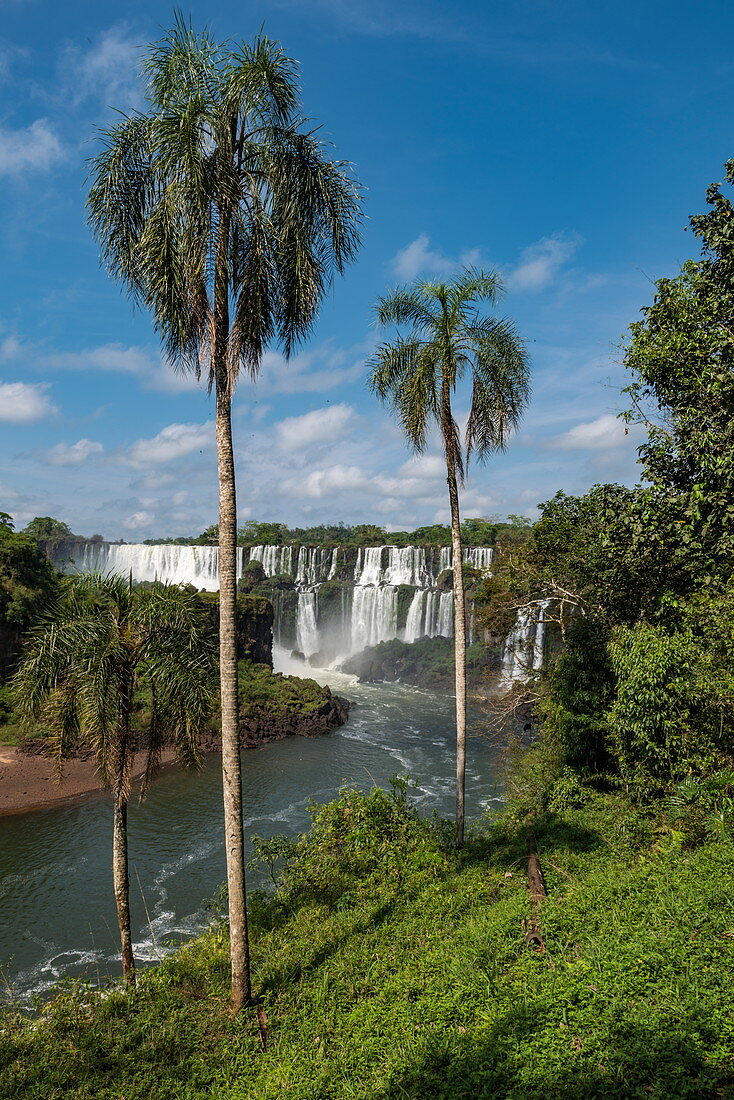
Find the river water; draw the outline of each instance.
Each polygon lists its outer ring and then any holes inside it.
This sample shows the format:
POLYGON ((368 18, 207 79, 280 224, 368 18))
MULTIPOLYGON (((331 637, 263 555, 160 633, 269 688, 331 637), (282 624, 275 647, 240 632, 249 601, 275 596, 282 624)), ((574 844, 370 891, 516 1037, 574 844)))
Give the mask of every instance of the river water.
MULTIPOLYGON (((62 978, 83 976, 101 985, 119 973, 116 919, 110 884, 111 810, 108 796, 100 793, 75 803, 25 814, 0 817, 0 1000, 26 1003, 36 994, 43 996, 62 978)), ((408 775, 419 785, 414 797, 422 810, 452 815, 454 798, 453 700, 396 684, 360 685, 350 677, 327 670, 310 673, 356 704, 344 728, 315 739, 295 737, 243 753, 243 777, 246 832, 252 834, 299 833, 309 825, 308 800, 331 800, 343 785, 385 786, 394 774, 408 775)), ((202 773, 168 770, 156 781, 143 805, 131 805, 129 819, 131 900, 136 960, 153 964, 180 941, 202 929, 211 917, 205 903, 215 896, 225 876, 222 834, 220 758, 210 757, 202 773)), ((496 785, 496 752, 482 737, 471 737, 468 745, 467 814, 471 820, 500 799, 496 785)))

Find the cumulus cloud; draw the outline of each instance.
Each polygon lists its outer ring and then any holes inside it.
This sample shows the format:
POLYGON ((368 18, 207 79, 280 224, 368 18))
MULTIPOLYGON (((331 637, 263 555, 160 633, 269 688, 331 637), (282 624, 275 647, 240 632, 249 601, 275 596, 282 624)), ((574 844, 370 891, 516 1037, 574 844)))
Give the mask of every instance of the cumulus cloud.
POLYGON ((390 262, 391 271, 399 278, 410 282, 422 273, 441 275, 450 275, 463 266, 476 266, 480 260, 480 252, 477 248, 466 251, 457 258, 451 258, 439 250, 430 248, 430 237, 424 232, 394 256, 390 262))
POLYGON ((129 530, 137 530, 149 526, 155 518, 154 513, 142 510, 129 515, 123 522, 123 526, 129 530))
POLYGON ((561 450, 574 450, 578 449, 597 450, 607 450, 619 447, 625 444, 630 433, 629 428, 619 418, 612 414, 604 414, 591 421, 581 423, 551 440, 551 446, 561 450))
POLYGON ((203 424, 170 424, 153 437, 148 439, 141 439, 132 444, 121 456, 121 461, 134 467, 143 468, 167 463, 186 456, 196 451, 203 451, 213 444, 213 426, 211 422, 203 424))
POLYGON ((28 172, 46 172, 63 157, 63 150, 59 139, 45 118, 40 118, 25 128, 16 130, 0 128, 0 175, 11 176, 20 176, 28 172))
POLYGON ((346 492, 363 491, 369 489, 371 484, 370 476, 357 466, 336 465, 328 468, 313 470, 303 476, 286 479, 282 484, 283 493, 297 498, 302 497, 317 499, 346 492))
POLYGON ((19 382, 15 383, 0 383, 0 420, 13 423, 29 423, 52 415, 58 411, 51 401, 46 391, 48 388, 47 384, 30 384, 19 382))
POLYGON ((355 411, 352 405, 342 403, 315 410, 300 416, 286 418, 275 425, 277 443, 280 449, 287 452, 297 451, 314 444, 329 444, 343 438, 352 429, 355 411))
POLYGON ((446 466, 445 459, 438 455, 423 454, 413 456, 400 467, 398 473, 404 477, 432 480, 440 478, 446 479, 446 466))
POLYGON ((101 443, 84 438, 71 445, 60 443, 51 448, 45 453, 45 457, 52 465, 63 466, 73 466, 85 464, 92 457, 104 454, 104 448, 101 443))
POLYGON ((543 289, 553 282, 560 269, 572 258, 581 242, 580 237, 560 233, 546 237, 531 245, 522 252, 519 263, 509 275, 507 283, 509 289, 520 291, 531 291, 543 289))

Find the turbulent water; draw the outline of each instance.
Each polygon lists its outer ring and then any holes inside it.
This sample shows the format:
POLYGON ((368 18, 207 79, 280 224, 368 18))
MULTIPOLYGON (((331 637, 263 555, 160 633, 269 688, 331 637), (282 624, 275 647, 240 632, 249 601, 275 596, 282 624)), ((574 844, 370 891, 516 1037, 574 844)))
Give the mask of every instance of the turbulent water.
MULTIPOLYGON (((27 1001, 35 992, 44 995, 59 978, 83 975, 102 986, 109 975, 118 975, 116 923, 110 873, 111 819, 109 799, 101 794, 76 803, 23 815, 0 817, 0 995, 27 1001)), ((308 825, 307 802, 331 800, 343 784, 385 785, 394 773, 409 774, 419 785, 415 796, 422 809, 452 814, 454 790, 453 700, 394 685, 359 685, 349 678, 332 672, 317 676, 357 704, 344 728, 314 740, 297 737, 244 753, 245 814, 248 834, 297 833, 308 825)), ((154 963, 184 937, 190 936, 207 924, 206 901, 215 895, 224 876, 219 758, 211 758, 204 772, 193 775, 170 769, 155 783, 144 805, 130 807, 130 873, 136 958, 143 962, 154 963)), ((493 750, 478 736, 469 740, 467 811, 471 819, 498 800, 493 750)), ((287 670, 285 654, 278 654, 279 667, 287 670)))

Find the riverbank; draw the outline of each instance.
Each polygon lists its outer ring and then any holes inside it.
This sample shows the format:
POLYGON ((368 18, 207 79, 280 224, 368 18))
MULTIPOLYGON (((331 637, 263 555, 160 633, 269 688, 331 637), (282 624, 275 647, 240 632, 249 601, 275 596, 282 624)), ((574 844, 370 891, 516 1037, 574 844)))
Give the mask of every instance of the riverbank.
MULTIPOLYGON (((48 756, 24 752, 15 747, 0 744, 0 815, 23 813, 65 803, 103 792, 94 760, 73 758, 64 761, 60 781, 58 776, 56 761, 48 756)), ((135 780, 141 778, 145 765, 144 753, 138 753, 134 759, 133 774, 135 780)), ((162 754, 161 763, 163 768, 174 766, 175 758, 172 751, 167 750, 162 754)))
MULTIPOLYGON (((239 665, 240 713, 240 739, 242 748, 252 749, 293 736, 315 737, 326 734, 344 724, 349 716, 350 703, 313 679, 275 673, 266 665, 242 661, 239 665)), ((0 815, 26 812, 72 801, 101 791, 96 765, 89 752, 64 760, 60 783, 55 759, 35 750, 33 742, 26 742, 27 751, 18 745, 3 744, 0 727, 0 815)), ((200 748, 204 754, 217 754, 222 750, 219 730, 214 728, 201 735, 200 748)), ((145 753, 136 754, 133 769, 134 778, 141 777, 145 766, 145 753)), ((175 754, 167 749, 161 757, 162 767, 175 767, 175 754)))
POLYGON ((635 809, 624 798, 574 786, 562 779, 533 828, 549 897, 539 911, 544 950, 526 942, 528 909, 526 828, 509 814, 477 831, 459 859, 442 841, 441 830, 415 815, 401 797, 347 794, 324 810, 291 864, 289 884, 273 901, 252 905, 254 978, 267 1016, 268 1040, 265 1051, 254 1011, 233 1022, 227 1012, 227 933, 220 924, 141 976, 136 991, 99 993, 71 986, 46 1008, 37 1026, 8 1015, 0 1032, 0 1072, 7 1097, 150 1100, 217 1095, 224 1100, 334 1100, 346 1095, 372 1100, 468 1096, 498 1100, 713 1100, 732 1095, 734 1032, 729 1003, 734 974, 731 901, 726 886, 734 873, 734 848, 728 840, 704 839, 659 806, 635 809))

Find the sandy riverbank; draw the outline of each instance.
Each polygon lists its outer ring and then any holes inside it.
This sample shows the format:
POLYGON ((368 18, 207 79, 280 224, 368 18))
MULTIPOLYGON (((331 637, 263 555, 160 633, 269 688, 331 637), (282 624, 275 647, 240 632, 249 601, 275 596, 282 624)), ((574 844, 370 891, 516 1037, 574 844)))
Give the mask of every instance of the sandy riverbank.
MULTIPOLYGON (((61 783, 57 778, 55 761, 43 756, 29 755, 9 746, 0 746, 0 815, 25 812, 63 802, 102 791, 94 760, 71 759, 64 761, 61 783)), ((144 754, 137 754, 133 773, 136 778, 141 775, 144 767, 144 754)), ((169 751, 162 756, 162 765, 171 765, 174 760, 173 753, 169 751)))

